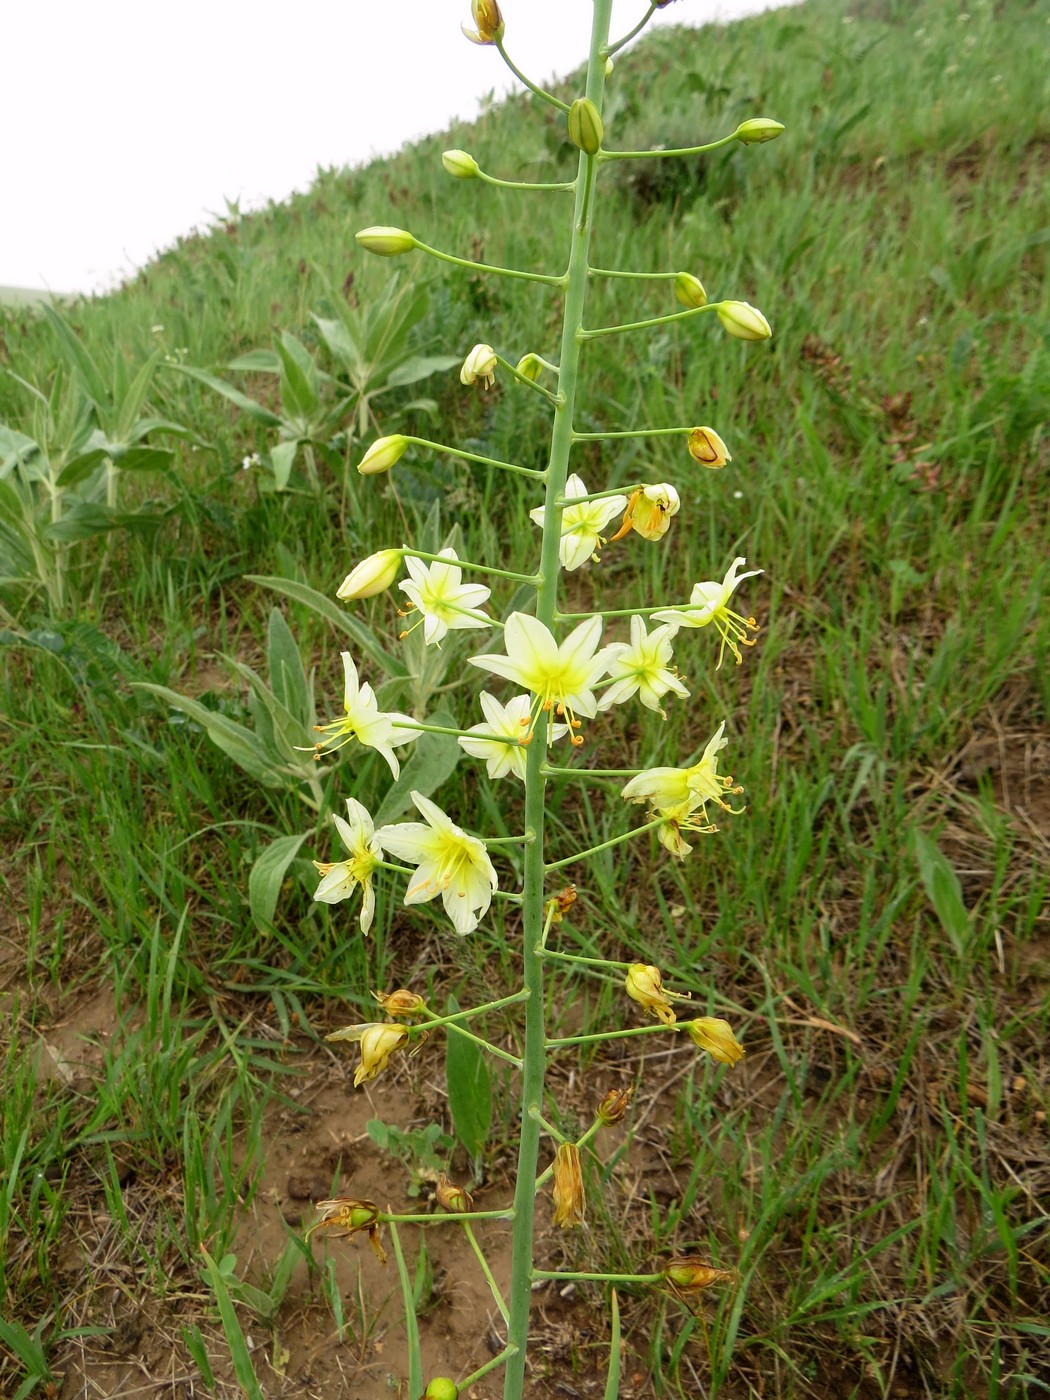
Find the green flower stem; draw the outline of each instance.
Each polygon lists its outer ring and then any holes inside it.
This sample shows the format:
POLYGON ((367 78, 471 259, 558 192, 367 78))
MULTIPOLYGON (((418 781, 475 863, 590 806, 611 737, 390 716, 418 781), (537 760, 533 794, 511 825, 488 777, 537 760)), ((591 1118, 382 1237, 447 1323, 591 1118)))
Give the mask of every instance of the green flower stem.
POLYGON ((406 548, 401 551, 403 557, 414 557, 425 562, 442 563, 454 563, 455 567, 489 574, 495 577, 505 578, 516 582, 535 586, 538 582, 538 576, 517 573, 458 558, 452 562, 445 556, 406 548))
POLYGON ((545 869, 549 872, 576 863, 602 851, 614 847, 654 829, 660 826, 664 821, 663 816, 658 818, 602 843, 560 860, 546 864, 545 869))
POLYGON ((469 1242, 485 1278, 489 1285, 493 1298, 505 1324, 509 1321, 509 1313, 497 1283, 488 1264, 487 1260, 476 1239, 469 1219, 463 1221, 464 1232, 469 1242))
POLYGON ((516 1353, 517 1347, 509 1346, 468 1376, 461 1380, 458 1387, 463 1394, 467 1393, 468 1389, 478 1380, 501 1365, 516 1353))
POLYGON ((640 21, 620 39, 611 45, 607 45, 603 52, 603 58, 610 58, 638 35, 649 21, 658 7, 656 3, 650 3, 648 10, 640 21))
POLYGON ((521 1058, 498 1047, 485 1038, 477 1035, 456 1024, 450 1024, 448 1030, 473 1042, 495 1057, 513 1065, 517 1069, 521 1070, 523 1063, 521 1058))
POLYGON ((485 183, 496 187, 532 191, 568 191, 575 189, 575 181, 555 183, 514 181, 501 179, 487 174, 479 169, 475 177, 485 183))
POLYGON ((543 1117, 539 1110, 534 1110, 530 1109, 530 1115, 538 1124, 556 1143, 561 1144, 570 1140, 553 1125, 543 1117))
POLYGON ((404 720, 399 719, 394 728, 400 729, 449 735, 457 737, 469 737, 484 741, 496 742, 503 745, 512 745, 516 743, 520 747, 525 746, 505 735, 478 733, 468 730, 430 724, 424 722, 404 720))
POLYGON ((380 1212, 378 1218, 381 1223, 403 1223, 427 1226, 460 1223, 466 1221, 489 1220, 507 1220, 513 1218, 513 1209, 509 1208, 463 1213, 429 1213, 403 1214, 380 1212))
POLYGON ((713 311, 717 311, 723 303, 707 303, 703 307, 693 308, 659 317, 590 330, 581 329, 578 333, 582 341, 623 333, 646 329, 657 326, 678 322, 713 311))
POLYGON ((654 1284, 662 1282, 664 1275, 660 1272, 649 1274, 621 1274, 537 1270, 533 1271, 535 1278, 555 1281, 559 1280, 654 1284))
POLYGON ((543 100, 566 114, 570 110, 568 105, 532 82, 517 67, 510 58, 501 39, 496 44, 497 49, 506 65, 523 85, 543 100))
MULTIPOLYGON (((476 454, 433 441, 406 435, 406 441, 433 451, 472 462, 494 467, 533 479, 544 481, 547 473, 518 465, 476 454)), ((421 558, 437 557, 406 550, 405 553, 412 553, 421 558)), ((526 577, 522 581, 533 582, 532 578, 526 577)), ((480 568, 480 564, 469 567, 480 568)), ((517 575, 506 575, 510 577, 521 577, 517 575)))
MULTIPOLYGON (((524 1063, 521 1085, 522 1113, 515 1192, 507 1350, 514 1349, 506 1364, 503 1400, 520 1400, 525 1392, 525 1359, 532 1297, 535 1189, 541 1129, 531 1112, 542 1111, 546 1068, 544 970, 541 946, 545 921, 545 746, 532 745, 527 753, 525 827, 535 831, 538 840, 524 851, 523 945, 523 985, 531 994, 525 1009, 524 1063)), ((555 408, 545 493, 543 534, 535 616, 549 628, 557 611, 561 510, 572 442, 572 425, 582 344, 579 338, 588 284, 587 271, 591 228, 589 212, 597 164, 580 152, 571 245, 566 277, 559 382, 561 401, 555 408)), ((595 0, 585 95, 601 111, 605 77, 605 56, 612 0, 595 0)))
POLYGON ((688 148, 666 149, 653 149, 642 151, 601 151, 599 159, 607 160, 665 158, 686 157, 709 152, 731 144, 740 139, 736 131, 716 141, 688 148))
POLYGON ((528 993, 522 990, 506 997, 474 1007, 419 1022, 412 1026, 412 1030, 429 1030, 455 1024, 503 1007, 509 1005, 528 1000, 528 993))
POLYGON ((571 776, 580 778, 597 777, 595 778, 631 777, 639 775, 647 770, 596 769, 565 767, 545 766, 545 774, 571 776))
POLYGON ((657 612, 670 610, 700 612, 705 605, 689 602, 687 603, 667 603, 656 606, 622 609, 598 610, 586 613, 558 613, 554 619, 558 622, 581 621, 594 616, 600 616, 604 618, 614 618, 636 616, 650 616, 657 612))
POLYGON ((555 1049, 571 1045, 601 1042, 614 1039, 621 1039, 660 1033, 666 1033, 670 1030, 682 1029, 677 1026, 670 1027, 661 1023, 654 1023, 649 1025, 622 1030, 588 1034, 571 1037, 554 1038, 546 1041, 547 1049, 555 1049))
POLYGON ((530 844, 535 841, 535 832, 527 831, 519 835, 500 837, 487 837, 483 838, 486 847, 513 844, 530 844))
POLYGON ((647 483, 638 483, 631 485, 625 485, 605 490, 600 492, 590 493, 580 496, 565 499, 559 504, 563 505, 606 499, 618 495, 630 495, 635 491, 643 488, 647 483))
POLYGON ((588 270, 590 276, 637 281, 673 281, 679 275, 677 271, 665 272, 643 272, 591 267, 588 270))
POLYGON ((592 958, 549 949, 545 949, 543 956, 577 964, 593 966, 605 969, 628 969, 635 964, 629 962, 623 962, 606 959, 592 958))
POLYGON ((688 427, 651 428, 636 430, 616 431, 592 433, 573 433, 573 443, 581 442, 671 436, 687 436, 693 429, 688 427))
POLYGON ((531 390, 538 393, 550 402, 555 404, 559 403, 559 396, 548 389, 519 372, 516 367, 496 352, 495 357, 497 363, 515 379, 531 390))
POLYGON ((561 288, 565 285, 565 276, 536 273, 477 262, 448 253, 416 240, 415 244, 416 248, 438 259, 463 268, 512 279, 528 281, 561 288))

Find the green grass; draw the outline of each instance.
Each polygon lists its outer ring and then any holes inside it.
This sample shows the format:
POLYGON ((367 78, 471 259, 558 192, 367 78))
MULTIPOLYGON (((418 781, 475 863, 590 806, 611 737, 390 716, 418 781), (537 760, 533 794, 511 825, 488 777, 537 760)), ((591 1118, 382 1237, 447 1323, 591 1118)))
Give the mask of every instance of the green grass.
MULTIPOLYGON (((763 631, 742 667, 715 671, 707 634, 685 636, 675 651, 694 696, 658 721, 596 723, 584 754, 601 767, 678 761, 728 718, 727 768, 745 786, 747 809, 679 865, 645 838, 564 873, 582 886, 562 936, 580 954, 652 961, 705 1012, 730 1017, 749 1053, 731 1073, 676 1055, 562 1052, 559 1111, 584 1126, 607 1076, 640 1080, 631 1135, 598 1139, 602 1198, 576 1256, 585 1269, 645 1268, 666 1252, 699 1252, 740 1276, 692 1318, 671 1298, 620 1296, 626 1343, 654 1394, 1019 1396, 1047 1391, 1048 830, 1047 418, 1050 399, 1048 32, 1043 6, 973 4, 814 3, 715 30, 660 33, 616 64, 610 144, 689 144, 762 112, 788 126, 773 146, 605 172, 594 260, 605 266, 690 269, 710 291, 761 305, 776 331, 769 349, 732 344, 704 325, 597 343, 586 359, 584 430, 700 422, 716 425, 735 458, 723 473, 700 472, 677 442, 590 444, 573 462, 593 490, 646 476, 678 485, 684 508, 662 544, 623 543, 571 579, 571 608, 683 599, 693 579, 720 576, 736 551, 767 573, 746 586, 763 631)), ((222 656, 265 674, 270 610, 282 606, 326 717, 338 705, 340 633, 316 613, 245 576, 300 580, 328 596, 363 552, 459 525, 465 554, 531 568, 530 487, 418 453, 388 478, 363 481, 350 469, 376 431, 401 429, 542 466, 547 416, 537 397, 504 384, 487 397, 464 393, 453 370, 371 403, 379 422, 362 435, 351 406, 310 482, 300 462, 283 494, 243 458, 272 448, 275 433, 172 365, 209 369, 276 410, 276 376, 226 367, 290 331, 337 377, 314 320, 342 296, 367 306, 394 272, 430 289, 412 344, 422 354, 550 352, 551 298, 539 290, 360 255, 351 233, 366 224, 402 224, 432 244, 501 264, 557 268, 565 222, 559 196, 517 195, 448 180, 438 153, 462 146, 494 174, 557 180, 571 165, 558 125, 518 100, 365 170, 327 172, 309 194, 180 244, 121 291, 65 310, 106 380, 162 351, 142 412, 189 428, 163 472, 121 476, 119 510, 151 520, 67 546, 62 607, 42 588, 1 585, 0 994, 7 1023, 0 1163, 0 1389, 63 1372, 75 1328, 106 1325, 105 1290, 132 1268, 138 1291, 189 1337, 177 1364, 202 1369, 203 1259, 228 1255, 274 1139, 275 1106, 324 1069, 316 1035, 360 1016, 371 988, 404 984, 464 1003, 516 976, 515 924, 503 910, 467 941, 386 898, 367 946, 346 909, 314 906, 310 858, 328 859, 333 840, 297 787, 247 778, 193 721, 137 682, 188 692, 231 721, 255 727, 242 678, 222 656), (253 916, 247 874, 271 839, 305 831, 270 924, 253 916), (105 1212, 105 1266, 90 1267, 105 1212), (70 1015, 88 1040, 61 1038, 70 1015)), ((616 835, 626 817, 615 782, 551 784, 555 856, 616 835)), ((0 365, 50 395, 63 354, 53 326, 36 311, 6 305, 0 317, 0 365)), ((554 979, 555 1034, 632 1023, 619 985, 571 971, 554 979)), ((519 793, 487 793, 462 766, 440 788, 440 802, 468 828, 515 831, 519 793)), ((589 325, 666 313, 666 286, 596 283, 589 325)), ((348 794, 381 800, 386 768, 346 762, 319 776, 325 809, 348 794)), ((0 373, 0 424, 33 433, 33 395, 0 373)), ((429 1047, 399 1080, 440 1116, 429 1047)), ((398 623, 384 597, 354 608, 394 653, 398 623)), ((332 1307, 359 1312, 320 1269, 306 1283, 334 1332, 332 1307)), ((499 1105, 490 1169, 515 1136, 511 1105, 499 1105)), ((469 680, 439 701, 471 724, 469 680)), ((459 679, 468 645, 448 639, 445 677, 459 679)), ((54 402, 71 414, 68 360, 54 402)), ((245 1301, 224 1273, 225 1310, 245 1301)))

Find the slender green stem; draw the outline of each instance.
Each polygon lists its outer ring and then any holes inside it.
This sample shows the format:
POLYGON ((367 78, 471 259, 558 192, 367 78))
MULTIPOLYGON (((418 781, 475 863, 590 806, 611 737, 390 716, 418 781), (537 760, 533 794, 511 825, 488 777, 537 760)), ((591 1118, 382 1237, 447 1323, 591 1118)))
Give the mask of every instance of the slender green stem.
POLYGON ((599 610, 585 613, 557 613, 555 621, 560 622, 579 621, 586 620, 593 616, 600 616, 604 618, 614 618, 634 616, 650 616, 655 613, 671 610, 700 612, 704 605, 688 602, 686 603, 674 603, 638 608, 599 610))
POLYGON ((599 769, 547 766, 545 770, 546 774, 571 776, 581 778, 613 778, 637 776, 648 770, 640 769, 599 769))
POLYGON ((599 158, 605 160, 668 158, 685 157, 706 153, 731 144, 740 139, 735 131, 729 135, 712 142, 688 148, 664 149, 653 149, 642 151, 602 151, 599 158))
POLYGON ((454 563, 455 567, 483 573, 525 584, 534 585, 538 582, 537 576, 523 574, 505 570, 459 558, 452 562, 444 555, 429 553, 412 548, 404 548, 401 552, 404 557, 414 557, 425 562, 444 563, 454 563))
POLYGON ((509 1321, 509 1314, 506 1304, 486 1258, 475 1236, 469 1219, 463 1222, 464 1232, 469 1242, 485 1278, 489 1285, 493 1298, 505 1324, 509 1321))
POLYGON ((639 483, 611 488, 603 491, 591 493, 562 500, 559 505, 577 504, 592 501, 609 499, 615 496, 629 496, 636 490, 641 489, 646 483, 639 483))
POLYGON ((478 262, 448 253, 416 240, 416 248, 438 259, 460 267, 493 275, 558 287, 565 286, 565 276, 537 273, 478 262))
POLYGON ((552 958, 576 964, 586 965, 606 969, 614 968, 623 969, 629 969, 634 963, 616 961, 607 959, 591 958, 545 948, 543 955, 548 958, 552 958))
POLYGON ((550 402, 555 404, 559 403, 559 396, 548 389, 519 372, 515 366, 497 353, 495 357, 498 364, 511 374, 513 378, 535 392, 541 395, 550 402))
POLYGON ((589 276, 639 281, 674 281, 679 274, 675 271, 667 272, 647 272, 590 267, 589 276))
POLYGON ((589 330, 581 329, 578 333, 581 340, 588 340, 678 322, 713 311, 717 311, 723 303, 708 303, 704 306, 645 320, 589 330))
POLYGON ((573 433, 573 443, 582 442, 672 436, 687 436, 693 429, 689 427, 668 427, 666 428, 652 428, 633 430, 590 433, 573 433))
POLYGON ((413 1395, 420 1393, 423 1383, 420 1341, 412 1282, 409 1275, 396 1224, 390 1222, 390 1232, 402 1289, 409 1363, 409 1392, 413 1395))
POLYGON ((532 182, 505 180, 490 175, 479 169, 475 177, 487 184, 503 188, 533 191, 569 191, 575 189, 575 181, 567 182, 532 182))
MULTIPOLYGON (((455 457, 467 461, 494 467, 537 480, 545 480, 545 472, 473 453, 441 443, 406 435, 406 439, 409 443, 430 449, 435 452, 455 457)), ((528 582, 533 581, 527 577, 522 580, 528 582)), ((413 553, 417 551, 404 551, 413 553)), ((471 565, 476 568, 481 566, 471 565)), ((419 554, 421 558, 426 556, 419 554)))
POLYGON ((560 1131, 546 1119, 542 1115, 538 1110, 534 1111, 530 1111, 531 1115, 539 1125, 556 1143, 560 1144, 569 1141, 565 1134, 560 1131))
POLYGON ((573 855, 554 862, 548 863, 545 868, 547 872, 561 868, 568 865, 574 864, 602 851, 620 845, 660 826, 666 819, 662 817, 658 817, 652 821, 630 830, 604 842, 573 855))
POLYGON ((457 1011, 444 1016, 434 1017, 417 1023, 412 1029, 419 1030, 429 1030, 458 1023, 506 1006, 528 1000, 529 995, 524 989, 497 1000, 488 1002, 479 1006, 457 1011))
POLYGON ((649 21, 658 7, 656 3, 651 3, 642 19, 620 39, 613 44, 605 46, 603 57, 607 58, 611 57, 638 35, 649 21))
MULTIPOLYGON (((523 985, 532 993, 526 1007, 524 1057, 521 1091, 522 1112, 515 1196, 508 1333, 508 1346, 516 1349, 507 1362, 503 1400, 521 1400, 525 1386, 525 1361, 531 1300, 536 1177, 541 1129, 531 1114, 542 1111, 546 1068, 544 966, 541 949, 545 919, 545 748, 532 744, 527 757, 525 827, 535 831, 538 839, 524 852, 523 985)), ((571 247, 566 278, 559 384, 562 401, 555 410, 547 475, 536 618, 550 628, 557 609, 561 514, 558 500, 563 496, 572 442, 572 425, 581 348, 578 332, 582 322, 588 282, 587 271, 591 224, 589 213, 596 168, 594 160, 580 152, 571 247)), ((605 76, 605 56, 612 0, 595 0, 585 96, 601 111, 605 76)))
POLYGON ((623 1274, 557 1271, 551 1271, 536 1269, 533 1274, 536 1279, 587 1281, 621 1283, 637 1283, 650 1284, 662 1282, 664 1276, 660 1272, 649 1274, 623 1274))
POLYGON ((599 1042, 663 1033, 680 1028, 676 1026, 670 1027, 662 1023, 654 1024, 622 1030, 586 1034, 572 1037, 550 1038, 546 1043, 548 1049, 557 1049, 565 1046, 599 1042))
POLYGON ((505 734, 496 734, 476 733, 471 730, 435 725, 423 722, 399 718, 394 726, 397 731, 401 729, 429 733, 442 734, 459 737, 469 737, 482 741, 490 741, 505 745, 516 745, 520 747, 525 747, 522 743, 510 738, 505 734))
POLYGON ((464 1221, 491 1220, 507 1220, 513 1218, 513 1207, 486 1211, 435 1213, 396 1213, 380 1212, 379 1218, 382 1223, 404 1223, 428 1226, 460 1223, 464 1221))
POLYGON ((532 82, 511 60, 501 40, 496 42, 496 48, 507 66, 523 85, 544 101, 562 111, 567 113, 569 109, 568 105, 532 82))
POLYGON ((516 1353, 517 1347, 508 1346, 494 1357, 468 1376, 461 1380, 458 1387, 463 1394, 469 1393, 469 1388, 478 1380, 505 1362, 516 1353))
POLYGON ((485 1038, 477 1035, 461 1026, 453 1024, 448 1027, 449 1031, 473 1042, 495 1057, 513 1065, 520 1070, 523 1062, 521 1058, 495 1045, 485 1038))

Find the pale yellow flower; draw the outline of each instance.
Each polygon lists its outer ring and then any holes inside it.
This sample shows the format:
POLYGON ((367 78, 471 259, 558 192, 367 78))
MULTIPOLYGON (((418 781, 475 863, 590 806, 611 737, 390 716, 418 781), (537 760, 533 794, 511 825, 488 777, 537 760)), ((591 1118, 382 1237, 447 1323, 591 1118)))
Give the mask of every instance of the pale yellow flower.
POLYGON ((497 877, 482 840, 465 833, 434 803, 417 791, 412 791, 412 801, 424 819, 424 823, 400 823, 381 827, 376 834, 385 851, 418 865, 404 899, 406 905, 430 901, 440 894, 445 910, 459 934, 474 932, 490 905, 493 892, 498 888, 497 877))
MULTIPOLYGON (((564 490, 565 504, 562 512, 559 556, 563 569, 573 572, 589 560, 598 561, 600 548, 606 542, 600 533, 615 516, 621 513, 627 505, 627 498, 619 494, 592 501, 584 501, 574 504, 574 499, 588 495, 587 486, 577 474, 568 476, 564 490)), ((530 518, 543 529, 545 519, 545 507, 541 506, 530 511, 530 518)))
POLYGON ((672 655, 671 641, 675 630, 668 626, 661 626, 648 633, 643 619, 636 615, 630 619, 631 644, 614 644, 607 649, 610 654, 607 671, 612 681, 599 700, 599 710, 604 711, 637 695, 644 706, 667 718, 660 701, 669 691, 685 699, 690 693, 678 677, 676 669, 671 669, 672 655))
POLYGON ((729 609, 728 602, 737 588, 745 579, 761 574, 763 570, 752 570, 742 574, 736 571, 747 562, 743 557, 736 557, 721 582, 709 581, 697 583, 692 590, 690 603, 686 608, 661 610, 652 614, 654 619, 669 624, 676 631, 681 628, 700 628, 714 623, 722 638, 717 666, 721 666, 725 649, 729 648, 739 665, 742 660, 740 645, 750 646, 755 644, 748 631, 758 632, 758 624, 753 616, 746 617, 729 609))
POLYGON ((372 818, 362 804, 350 797, 347 801, 348 821, 333 812, 332 819, 350 856, 349 860, 330 863, 313 862, 322 878, 314 894, 314 900, 332 904, 347 898, 360 886, 362 893, 361 932, 367 936, 374 918, 375 900, 372 877, 383 856, 383 849, 375 837, 372 818))
POLYGON ((455 550, 451 547, 440 550, 441 560, 427 564, 411 555, 406 557, 406 566, 411 577, 398 585, 420 613, 424 628, 424 640, 427 645, 440 643, 450 630, 486 628, 492 625, 487 618, 474 615, 489 598, 491 590, 486 586, 478 584, 462 584, 462 573, 455 550))

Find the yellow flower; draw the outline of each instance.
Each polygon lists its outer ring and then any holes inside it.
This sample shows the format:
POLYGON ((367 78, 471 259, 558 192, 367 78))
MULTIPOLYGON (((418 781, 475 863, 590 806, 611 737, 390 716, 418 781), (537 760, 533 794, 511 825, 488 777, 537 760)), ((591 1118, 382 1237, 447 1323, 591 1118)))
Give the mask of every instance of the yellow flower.
POLYGON ((736 1039, 728 1022, 721 1018, 701 1017, 688 1022, 684 1027, 696 1046, 710 1053, 715 1060, 731 1065, 737 1063, 744 1055, 744 1049, 736 1039))
POLYGON ((505 31, 505 24, 496 0, 471 0, 471 10, 476 29, 470 31, 465 25, 461 25, 462 32, 472 42, 479 45, 491 45, 499 43, 502 39, 505 31))
POLYGON ((572 1143, 563 1143, 557 1148, 553 1168, 553 1185, 554 1223, 564 1229, 580 1226, 584 1220, 585 1199, 580 1154, 577 1145, 572 1143))
POLYGON ((492 625, 486 617, 476 615, 490 596, 490 588, 481 584, 462 584, 462 570, 458 564, 458 556, 454 548, 448 547, 439 552, 440 558, 428 564, 410 555, 405 560, 411 579, 400 582, 399 588, 419 611, 424 628, 424 640, 427 645, 439 644, 450 630, 486 628, 492 625))
POLYGON ((374 1078, 386 1068, 390 1056, 409 1041, 410 1035, 406 1028, 396 1023, 363 1023, 342 1028, 324 1037, 329 1042, 347 1041, 361 1043, 361 1062, 355 1073, 354 1082, 355 1087, 374 1078))
POLYGON ((718 775, 718 754, 729 742, 724 736, 724 720, 708 743, 699 761, 688 768, 661 767, 643 771, 625 784, 621 795, 629 802, 648 803, 652 816, 664 818, 664 825, 657 830, 660 841, 672 854, 682 857, 691 849, 681 838, 681 831, 686 830, 707 834, 718 830, 707 817, 707 803, 712 802, 727 812, 740 814, 725 801, 726 796, 742 791, 729 775, 718 775))
POLYGON ((388 549, 371 555, 359 563, 346 577, 335 594, 339 600, 358 600, 374 596, 388 590, 399 572, 402 550, 388 549))
POLYGON ((747 341, 758 341, 772 337, 772 331, 768 322, 760 310, 745 302, 729 301, 718 304, 717 315, 723 327, 731 336, 747 341))
POLYGON ((676 1021, 676 1015, 672 1006, 671 997, 663 990, 661 973, 657 967, 638 963, 629 967, 624 986, 629 996, 636 1001, 648 1012, 656 1016, 666 1025, 673 1025, 676 1021))
MULTIPOLYGON (((564 492, 565 505, 562 512, 559 556, 563 569, 573 572, 589 560, 598 561, 600 548, 605 542, 600 532, 627 504, 627 497, 618 494, 596 500, 575 502, 588 494, 586 485, 578 475, 572 474, 567 479, 564 492)), ((545 507, 541 506, 530 510, 530 518, 543 529, 545 521, 545 507)))
POLYGON ((383 851, 374 834, 372 818, 365 808, 353 798, 348 798, 347 803, 349 822, 333 812, 332 819, 351 859, 332 863, 313 862, 322 878, 314 896, 314 900, 332 904, 348 898, 359 885, 363 894, 360 924, 362 933, 368 935, 374 917, 375 895, 372 884, 373 873, 382 859, 383 851))
POLYGON ((350 653, 343 652, 342 657, 344 669, 344 717, 326 724, 315 726, 315 731, 331 736, 317 745, 318 755, 328 743, 330 752, 342 747, 356 739, 363 745, 376 749, 386 761, 396 782, 400 774, 400 765, 393 749, 417 740, 419 730, 401 727, 403 722, 412 724, 408 716, 395 712, 381 712, 371 685, 361 683, 350 653))
POLYGON ((740 645, 753 646, 755 641, 747 636, 748 631, 758 632, 758 624, 753 616, 746 617, 729 609, 727 605, 735 590, 745 579, 761 574, 763 570, 753 570, 739 575, 737 569, 747 562, 742 556, 734 560, 721 582, 711 581, 699 582, 693 587, 689 606, 682 609, 666 609, 652 613, 653 619, 670 624, 677 631, 680 627, 701 628, 713 622, 722 638, 716 670, 720 668, 727 646, 731 651, 738 665, 742 660, 740 645))
POLYGON ((379 474, 390 470, 403 456, 409 445, 408 439, 404 435, 394 434, 377 439, 366 452, 358 465, 358 473, 364 475, 379 474))
POLYGON ((695 427, 688 432, 687 440, 689 453, 694 460, 710 469, 721 468, 732 460, 724 441, 711 427, 695 427))
POLYGON ((355 238, 366 250, 381 256, 397 256, 413 250, 417 247, 415 238, 409 232, 395 227, 385 226, 372 226, 356 233, 355 238))
POLYGON ((480 168, 476 159, 470 154, 461 150, 453 149, 443 153, 441 159, 445 170, 454 177, 462 179, 477 178, 480 168))
POLYGON ((430 901, 440 893, 444 908, 459 934, 473 932, 490 906, 492 895, 498 886, 497 876, 482 840, 465 833, 434 803, 417 791, 413 791, 410 798, 424 819, 424 823, 401 823, 381 827, 376 835, 386 851, 399 858, 416 862, 417 868, 405 896, 405 905, 430 901))
POLYGON ((460 372, 461 383, 470 386, 480 381, 484 389, 491 388, 494 382, 497 359, 495 352, 491 346, 484 344, 479 344, 474 346, 466 358, 460 372))
POLYGON ((611 682, 599 701, 599 709, 603 711, 626 701, 637 694, 643 705, 667 718, 660 701, 669 691, 687 699, 689 691, 678 677, 677 670, 671 668, 672 656, 671 641, 675 630, 661 625, 648 634, 643 618, 636 615, 630 619, 631 644, 614 644, 608 648, 610 655, 608 671, 611 682))
POLYGON ((654 542, 662 538, 669 528, 671 518, 679 512, 680 498, 675 488, 668 483, 659 483, 642 487, 631 494, 620 528, 609 542, 615 542, 633 530, 649 541, 654 542))

